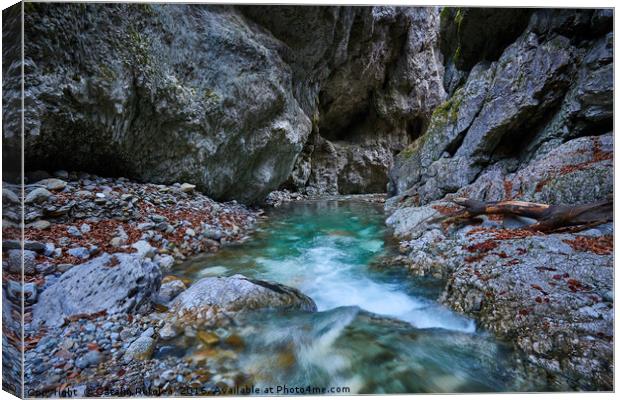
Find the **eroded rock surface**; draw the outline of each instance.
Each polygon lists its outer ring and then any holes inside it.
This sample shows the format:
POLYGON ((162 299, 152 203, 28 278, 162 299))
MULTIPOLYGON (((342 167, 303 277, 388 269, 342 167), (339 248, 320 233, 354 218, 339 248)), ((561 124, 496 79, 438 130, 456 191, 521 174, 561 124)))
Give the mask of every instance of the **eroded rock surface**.
POLYGON ((78 314, 93 314, 104 311, 108 314, 135 312, 148 309, 151 305, 151 301, 159 288, 161 280, 161 272, 158 266, 149 259, 129 254, 118 253, 113 255, 105 254, 84 264, 72 268, 61 276, 55 284, 44 290, 33 310, 33 325, 37 326, 43 324, 50 326, 57 326, 62 324, 65 318, 78 314))

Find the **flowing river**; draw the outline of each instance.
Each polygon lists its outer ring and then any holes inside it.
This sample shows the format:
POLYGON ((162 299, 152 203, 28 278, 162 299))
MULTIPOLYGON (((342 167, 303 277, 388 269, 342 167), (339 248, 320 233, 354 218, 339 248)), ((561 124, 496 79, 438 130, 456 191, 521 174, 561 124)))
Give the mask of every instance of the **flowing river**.
POLYGON ((175 273, 194 280, 209 276, 245 275, 249 277, 279 282, 299 289, 316 302, 319 312, 256 312, 245 316, 240 333, 247 345, 240 355, 240 365, 257 386, 311 386, 333 388, 347 387, 350 393, 459 392, 542 390, 541 386, 533 386, 532 378, 525 376, 522 365, 509 346, 496 340, 493 336, 476 328, 475 321, 454 313, 436 302, 444 283, 430 278, 412 278, 400 267, 373 267, 373 260, 397 252, 385 224, 382 206, 359 201, 317 201, 291 204, 270 211, 268 219, 260 224, 252 239, 242 244, 226 247, 218 253, 196 257, 182 265, 175 273))

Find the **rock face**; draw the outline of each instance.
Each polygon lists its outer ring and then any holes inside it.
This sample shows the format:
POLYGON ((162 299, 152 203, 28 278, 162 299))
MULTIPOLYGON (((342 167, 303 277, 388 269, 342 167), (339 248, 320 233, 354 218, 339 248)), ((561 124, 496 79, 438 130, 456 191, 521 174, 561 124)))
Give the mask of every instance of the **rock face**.
POLYGON ((43 323, 49 326, 58 326, 64 322, 64 318, 77 314, 90 314, 105 311, 109 314, 136 312, 150 305, 151 300, 159 288, 161 280, 161 273, 158 266, 149 259, 143 259, 135 255, 118 253, 113 255, 105 254, 84 264, 72 268, 59 277, 57 282, 42 293, 33 311, 33 324, 36 326, 43 323))
POLYGON ((297 290, 277 283, 249 279, 242 275, 236 275, 229 277, 222 277, 204 278, 190 286, 191 287, 179 295, 169 304, 170 308, 179 312, 184 310, 201 309, 214 306, 225 311, 237 312, 265 308, 284 310, 293 310, 316 311, 316 305, 314 301, 297 290))
MULTIPOLYGON (((259 200, 284 182, 295 168, 290 184, 320 192, 351 192, 384 191, 393 155, 419 134, 432 108, 443 99, 442 66, 437 45, 438 9, 432 8, 354 7, 241 7, 190 5, 115 5, 33 4, 25 8, 25 144, 27 169, 77 169, 121 175, 159 183, 188 182, 215 199, 259 200), (335 164, 331 146, 347 155, 339 155, 335 164)), ((6 109, 4 127, 6 143, 4 154, 10 158, 18 144, 19 114, 6 109)), ((20 62, 6 71, 6 108, 18 86, 9 84, 20 76, 20 62)))
POLYGON ((444 9, 441 18, 442 48, 446 64, 445 86, 450 98, 434 109, 425 133, 397 156, 390 174, 390 197, 386 202, 388 220, 414 273, 447 279, 441 301, 455 310, 477 317, 482 327, 515 342, 533 363, 548 369, 554 383, 564 387, 592 390, 613 388, 613 298, 608 295, 613 285, 612 224, 578 234, 533 235, 520 229, 527 221, 484 217, 482 227, 440 226, 434 219, 455 209, 452 197, 467 197, 483 201, 520 200, 556 204, 583 204, 605 199, 613 194, 612 49, 613 36, 610 10, 522 10, 518 13, 499 9, 444 9), (487 41, 475 41, 476 36, 493 38, 487 41))
MULTIPOLYGON (((415 194, 419 204, 424 204, 455 192, 467 185, 493 174, 493 182, 537 162, 563 143, 581 136, 595 136, 609 133, 612 129, 612 114, 611 101, 613 97, 612 60, 612 34, 609 16, 606 10, 590 11, 565 10, 561 11, 540 10, 533 14, 525 31, 511 44, 507 46, 495 62, 483 59, 467 71, 460 71, 468 76, 448 100, 434 110, 428 127, 423 136, 398 155, 391 173, 391 193, 401 195, 408 193, 415 194), (585 36, 584 28, 593 30, 585 36)), ((594 161, 579 166, 579 170, 588 169, 598 163, 601 154, 584 161, 594 161)), ((480 199, 499 200, 504 194, 491 190, 480 199)), ((554 157, 563 157, 561 153, 570 153, 569 149, 555 152, 554 157)), ((470 14, 465 13, 460 16, 465 22, 470 14)), ((538 184, 543 177, 531 177, 538 184)), ((609 192, 604 189, 599 195, 604 196, 609 192)))

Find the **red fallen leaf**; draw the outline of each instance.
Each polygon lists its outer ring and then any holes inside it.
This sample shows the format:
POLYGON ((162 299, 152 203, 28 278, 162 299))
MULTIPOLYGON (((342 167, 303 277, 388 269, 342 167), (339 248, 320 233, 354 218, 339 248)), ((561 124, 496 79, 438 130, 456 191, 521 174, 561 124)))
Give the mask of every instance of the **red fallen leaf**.
POLYGON ((549 303, 550 302, 549 298, 545 297, 544 300, 545 303, 549 303))
POLYGON ((570 245, 574 250, 584 252, 592 252, 599 255, 613 254, 613 236, 607 235, 608 236, 594 237, 586 237, 580 236, 573 240, 564 240, 562 241, 570 245))
POLYGON ((540 291, 543 295, 547 295, 547 292, 542 289, 542 287, 536 284, 532 284, 531 287, 535 289, 540 291))
POLYGON ((508 255, 503 251, 497 254, 500 258, 508 258, 508 255))
POLYGON ((119 369, 116 375, 119 377, 120 377, 124 376, 126 372, 125 370, 121 368, 122 369, 119 369))
POLYGON ((73 372, 68 375, 67 374, 67 379, 73 379, 77 377, 78 375, 79 377, 79 372, 75 371, 73 372))
POLYGON ((466 250, 472 253, 476 252, 481 253, 485 253, 490 251, 498 247, 499 246, 497 242, 490 240, 488 240, 483 242, 474 244, 466 247, 466 250))
POLYGON ((553 279, 558 280, 562 279, 562 275, 558 274, 556 274, 552 276, 553 279))
POLYGON ((539 296, 538 295, 535 299, 536 302, 538 303, 542 303, 543 301, 541 297, 539 296))
POLYGON ((93 350, 98 350, 99 348, 97 344, 97 343, 92 342, 87 344, 87 348, 92 351, 93 350))
POLYGON ((528 310, 524 309, 519 310, 519 315, 523 316, 527 316, 529 314, 528 310))
POLYGON ((132 314, 128 314, 127 318, 129 323, 131 323, 133 320, 133 316, 132 314))

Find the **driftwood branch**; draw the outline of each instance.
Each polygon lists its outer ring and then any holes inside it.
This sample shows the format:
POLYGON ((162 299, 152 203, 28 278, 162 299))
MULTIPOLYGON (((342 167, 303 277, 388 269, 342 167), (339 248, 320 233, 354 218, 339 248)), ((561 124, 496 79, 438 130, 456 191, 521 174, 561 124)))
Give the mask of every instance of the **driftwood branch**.
POLYGON ((456 198, 451 201, 462 207, 462 209, 439 218, 444 223, 462 222, 474 219, 481 215, 498 215, 514 217, 524 217, 537 220, 537 222, 523 228, 531 230, 548 233, 553 232, 575 232, 593 227, 613 220, 613 200, 605 200, 595 203, 580 205, 551 205, 513 200, 494 202, 486 202, 465 198, 456 198))

